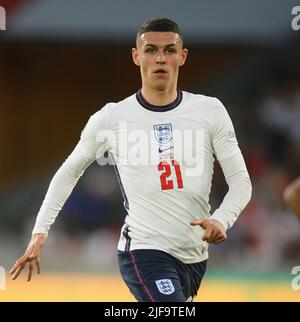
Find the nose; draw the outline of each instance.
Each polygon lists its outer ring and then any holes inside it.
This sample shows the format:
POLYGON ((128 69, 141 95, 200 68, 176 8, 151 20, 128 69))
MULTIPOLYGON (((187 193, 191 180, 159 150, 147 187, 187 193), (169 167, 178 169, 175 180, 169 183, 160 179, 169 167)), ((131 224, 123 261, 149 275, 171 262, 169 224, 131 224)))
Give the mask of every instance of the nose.
POLYGON ((163 51, 162 50, 158 52, 156 63, 159 64, 165 64, 165 56, 163 51))

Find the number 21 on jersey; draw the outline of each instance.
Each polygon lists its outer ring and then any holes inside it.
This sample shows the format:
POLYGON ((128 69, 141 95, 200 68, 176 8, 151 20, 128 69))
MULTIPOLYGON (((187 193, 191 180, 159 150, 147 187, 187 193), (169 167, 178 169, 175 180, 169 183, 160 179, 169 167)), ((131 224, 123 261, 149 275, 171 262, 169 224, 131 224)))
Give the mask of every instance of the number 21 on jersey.
POLYGON ((158 169, 159 171, 163 171, 161 175, 160 176, 161 186, 162 190, 167 190, 174 189, 174 180, 168 178, 172 175, 173 179, 174 177, 174 171, 176 177, 178 190, 183 188, 182 174, 181 173, 180 165, 177 161, 173 160, 172 160, 170 166, 169 162, 163 161, 161 161, 158 165, 158 169))

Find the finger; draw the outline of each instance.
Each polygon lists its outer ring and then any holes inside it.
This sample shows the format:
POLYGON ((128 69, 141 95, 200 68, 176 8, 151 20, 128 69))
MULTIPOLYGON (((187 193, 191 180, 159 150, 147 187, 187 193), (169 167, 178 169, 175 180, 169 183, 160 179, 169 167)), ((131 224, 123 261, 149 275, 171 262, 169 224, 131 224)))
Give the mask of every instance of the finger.
POLYGON ((24 268, 25 266, 25 264, 23 264, 19 266, 16 270, 12 277, 12 280, 15 280, 19 275, 24 268))
POLYGON ((218 244, 222 242, 227 239, 228 238, 226 238, 223 236, 219 238, 212 243, 217 244, 218 244))
POLYGON ((202 240, 210 242, 210 241, 212 234, 212 230, 209 226, 205 231, 202 237, 202 240))
POLYGON ((213 242, 213 238, 212 240, 211 236, 203 236, 202 240, 208 242, 208 243, 212 243, 213 242))
POLYGON ((12 274, 14 273, 19 266, 22 260, 21 259, 20 257, 15 263, 14 265, 11 269, 9 273, 12 274))
POLYGON ((198 221, 194 221, 190 223, 192 226, 200 225, 202 228, 206 229, 207 227, 207 222, 203 220, 196 220, 198 221))
POLYGON ((221 232, 213 232, 212 234, 209 242, 212 243, 217 244, 227 239, 227 235, 221 232))
POLYGON ((24 256, 20 257, 22 258, 19 258, 11 269, 10 272, 10 274, 12 274, 18 269, 20 265, 22 265, 26 263, 26 260, 24 256))
POLYGON ((17 261, 11 269, 10 268, 9 274, 13 274, 15 272, 19 265, 19 261, 17 261))
POLYGON ((191 225, 193 226, 202 224, 203 220, 198 220, 190 222, 191 225))
POLYGON ((32 252, 32 253, 29 257, 29 261, 35 261, 39 255, 37 252, 32 252))
POLYGON ((40 268, 40 260, 39 256, 38 256, 35 261, 36 263, 37 270, 37 274, 40 274, 41 269, 40 268))
POLYGON ((33 271, 33 264, 31 260, 29 263, 29 267, 27 281, 29 282, 31 280, 33 271))
POLYGON ((215 241, 216 241, 224 235, 213 227, 208 227, 210 228, 206 230, 207 235, 205 237, 207 242, 211 243, 215 243, 215 241))

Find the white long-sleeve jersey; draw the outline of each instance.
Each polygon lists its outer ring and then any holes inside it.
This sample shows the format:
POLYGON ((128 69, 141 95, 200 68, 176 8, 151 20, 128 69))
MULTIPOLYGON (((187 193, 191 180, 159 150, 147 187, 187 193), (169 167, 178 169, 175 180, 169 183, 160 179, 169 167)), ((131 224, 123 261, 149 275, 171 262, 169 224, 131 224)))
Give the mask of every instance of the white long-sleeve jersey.
POLYGON ((118 103, 110 103, 91 116, 81 135, 79 143, 54 176, 37 217, 33 233, 47 233, 80 177, 91 163, 97 159, 100 163, 104 163, 105 159, 98 159, 108 150, 115 164, 124 199, 124 205, 128 213, 122 228, 118 245, 118 250, 155 249, 165 251, 186 263, 200 262, 208 258, 208 243, 202 240, 203 229, 199 226, 191 226, 190 221, 213 218, 222 223, 226 230, 230 228, 249 201, 251 194, 251 184, 244 160, 238 146, 233 126, 227 111, 220 101, 215 98, 179 91, 175 102, 165 106, 154 106, 146 102, 140 91, 118 103), (220 163, 229 189, 219 208, 210 216, 209 199, 214 161, 215 157, 220 163))

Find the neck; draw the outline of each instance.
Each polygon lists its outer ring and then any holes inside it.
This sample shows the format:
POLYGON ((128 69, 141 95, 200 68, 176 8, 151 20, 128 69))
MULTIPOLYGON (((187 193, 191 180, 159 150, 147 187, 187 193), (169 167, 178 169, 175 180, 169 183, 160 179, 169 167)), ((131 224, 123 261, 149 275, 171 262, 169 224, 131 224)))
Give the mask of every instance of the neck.
POLYGON ((161 90, 150 88, 145 87, 147 86, 142 86, 141 92, 145 100, 149 103, 156 106, 162 106, 167 105, 171 103, 176 99, 177 95, 177 90, 175 86, 172 89, 168 90, 161 90))

